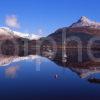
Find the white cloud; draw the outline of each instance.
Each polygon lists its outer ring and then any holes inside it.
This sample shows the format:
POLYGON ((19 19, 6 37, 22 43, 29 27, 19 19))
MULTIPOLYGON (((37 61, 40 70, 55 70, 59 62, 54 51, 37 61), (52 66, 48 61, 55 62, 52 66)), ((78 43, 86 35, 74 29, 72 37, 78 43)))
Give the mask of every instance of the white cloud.
POLYGON ((12 28, 19 28, 20 26, 17 18, 16 15, 9 15, 11 16, 6 16, 6 20, 5 21, 6 25, 12 28))

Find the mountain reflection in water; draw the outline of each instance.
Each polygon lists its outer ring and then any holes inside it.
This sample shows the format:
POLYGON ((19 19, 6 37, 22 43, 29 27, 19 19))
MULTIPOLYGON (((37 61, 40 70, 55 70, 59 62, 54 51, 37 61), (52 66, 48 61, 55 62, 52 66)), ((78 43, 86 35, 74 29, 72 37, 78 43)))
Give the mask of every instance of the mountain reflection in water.
POLYGON ((30 56, 21 57, 15 56, 2 56, 0 59, 0 90, 1 88, 0 93, 1 91, 0 98, 2 100, 20 100, 18 99, 25 100, 38 100, 42 99, 45 100, 49 99, 48 100, 54 99, 63 100, 69 99, 67 100, 99 100, 100 96, 99 95, 100 85, 96 84, 100 82, 94 80, 99 79, 100 77, 99 72, 100 74, 100 64, 98 63, 92 62, 92 61, 88 59, 83 60, 83 62, 79 63, 78 63, 76 59, 78 57, 74 56, 73 57, 71 60, 66 58, 66 62, 63 58, 62 60, 62 55, 56 55, 53 60, 52 57, 48 56, 48 57, 34 55, 30 55, 30 56), (40 71, 38 70, 37 72, 36 67, 37 64, 40 65, 40 71), (93 79, 92 81, 89 81, 89 79, 93 79), (74 59, 75 57, 75 61, 74 59))
MULTIPOLYGON (((64 69, 67 68, 71 70, 71 71, 76 73, 80 78, 87 78, 93 74, 97 74, 100 73, 100 63, 94 62, 88 59, 87 58, 80 63, 80 62, 78 63, 76 59, 78 58, 75 56, 72 57, 75 59, 72 59, 68 61, 69 60, 64 61, 62 57, 62 55, 58 55, 58 56, 56 55, 52 60, 52 57, 48 56, 47 59, 51 60, 53 62, 59 66, 59 67, 63 67, 64 69)), ((35 62, 39 64, 40 64, 42 63, 41 58, 41 56, 34 55, 31 55, 23 57, 15 56, 2 56, 0 59, 1 59, 0 62, 0 66, 6 66, 12 63, 21 61, 34 60, 39 59, 35 62)), ((18 70, 20 70, 20 65, 14 65, 16 66, 12 66, 8 68, 5 70, 5 74, 8 76, 14 77, 18 70)), ((59 75, 55 75, 56 79, 58 76, 59 75)))

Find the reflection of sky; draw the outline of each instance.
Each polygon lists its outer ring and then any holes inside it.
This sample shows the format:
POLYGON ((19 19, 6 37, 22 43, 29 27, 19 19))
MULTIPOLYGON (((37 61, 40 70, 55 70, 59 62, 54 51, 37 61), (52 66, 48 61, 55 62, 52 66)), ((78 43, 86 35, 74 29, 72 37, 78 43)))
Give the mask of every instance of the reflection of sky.
POLYGON ((17 72, 19 68, 19 66, 10 66, 12 67, 7 67, 9 68, 5 69, 5 74, 7 77, 11 77, 12 78, 16 77, 17 72))
POLYGON ((27 97, 27 100, 30 98, 45 96, 48 96, 52 98, 52 96, 56 96, 59 100, 59 97, 64 96, 62 97, 66 96, 68 98, 75 99, 80 100, 78 99, 85 98, 82 100, 85 100, 87 97, 91 99, 93 97, 100 97, 98 93, 99 93, 100 89, 100 86, 98 85, 91 84, 84 80, 79 78, 76 73, 73 72, 67 68, 64 68, 57 65, 53 62, 45 58, 42 58, 41 56, 42 61, 40 69, 40 71, 36 71, 36 60, 28 60, 16 62, 11 63, 11 64, 0 68, 0 96, 1 98, 4 94, 5 96, 2 98, 8 98, 12 97, 15 100, 15 98, 19 99, 22 98, 26 99, 27 97), (5 69, 10 76, 17 74, 17 77, 12 78, 6 77, 4 76, 5 69), (55 79, 55 77, 56 73, 59 77, 59 79, 55 79), (18 70, 17 68, 18 66, 18 70))

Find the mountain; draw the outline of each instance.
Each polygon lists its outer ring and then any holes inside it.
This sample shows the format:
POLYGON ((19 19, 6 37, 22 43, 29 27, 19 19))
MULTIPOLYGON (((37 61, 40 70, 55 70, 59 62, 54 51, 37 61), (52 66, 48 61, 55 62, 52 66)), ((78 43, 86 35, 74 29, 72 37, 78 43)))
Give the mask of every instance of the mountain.
POLYGON ((53 33, 48 36, 48 37, 52 38, 56 41, 60 43, 61 43, 62 39, 63 32, 67 33, 66 34, 66 38, 73 36, 75 36, 79 37, 82 41, 83 43, 87 43, 92 37, 96 37, 100 36, 100 23, 95 22, 88 19, 88 18, 84 16, 83 15, 80 19, 68 27, 61 28, 57 30, 53 33))
POLYGON ((9 36, 11 37, 12 36, 21 38, 25 38, 31 40, 37 40, 41 37, 40 36, 33 34, 23 33, 11 30, 10 28, 6 27, 0 27, 0 36, 6 36, 4 37, 9 36))
MULTIPOLYGON (((57 30, 53 33, 47 36, 46 39, 45 38, 43 44, 44 46, 42 47, 46 46, 44 47, 48 49, 48 44, 49 46, 49 48, 53 49, 54 51, 56 50, 55 47, 57 47, 57 55, 61 55, 61 52, 63 55, 64 51, 62 51, 62 49, 63 47, 65 51, 66 49, 66 53, 69 58, 70 58, 69 61, 70 62, 74 61, 74 59, 77 63, 78 60, 74 58, 78 57, 78 52, 76 52, 80 49, 81 50, 80 48, 82 48, 82 52, 84 53, 81 53, 86 55, 82 55, 82 56, 85 61, 87 57, 88 60, 89 57, 87 52, 88 46, 89 41, 95 37, 95 38, 100 37, 100 24, 90 20, 86 17, 82 16, 84 17, 82 17, 77 21, 68 27, 64 27, 57 30), (67 42, 63 40, 65 39, 62 38, 63 36, 66 40, 67 38, 68 40, 67 42), (78 44, 81 44, 79 48, 78 45, 78 44), (55 43, 57 45, 52 45, 55 43)), ((100 42, 98 41, 97 43, 97 41, 93 43, 91 47, 92 50, 100 50, 100 42)), ((41 50, 43 53, 44 48, 41 50)))
POLYGON ((91 20, 84 16, 82 16, 77 22, 73 23, 70 27, 72 28, 83 27, 87 27, 91 28, 100 29, 100 23, 94 22, 96 21, 91 21, 91 20))
POLYGON ((20 56, 32 54, 36 54, 36 40, 37 42, 39 38, 40 40, 40 36, 32 34, 31 35, 27 33, 27 34, 19 32, 13 31, 10 29, 6 27, 1 27, 0 30, 0 54, 7 55, 20 55, 20 56))
MULTIPOLYGON (((94 37, 100 37, 100 23, 99 23, 92 21, 86 17, 84 16, 83 15, 80 19, 68 27, 64 27, 57 30, 53 33, 49 35, 46 37, 41 37, 33 34, 29 35, 28 33, 26 34, 19 32, 13 31, 10 29, 6 27, 1 27, 0 30, 0 42, 5 41, 2 43, 1 50, 5 55, 13 55, 14 52, 12 52, 17 50, 18 49, 14 48, 15 43, 14 45, 13 41, 15 41, 16 42, 19 50, 19 55, 24 55, 24 51, 25 52, 27 52, 25 55, 32 54, 36 54, 36 50, 38 46, 37 47, 37 42, 39 43, 40 51, 43 52, 44 50, 47 51, 53 47, 53 44, 56 44, 55 48, 52 49, 55 49, 57 45, 57 48, 59 53, 63 53, 62 48, 64 46, 62 36, 63 36, 65 32, 65 34, 64 38, 71 40, 70 42, 66 42, 66 45, 65 43, 67 54, 70 55, 70 53, 73 57, 77 55, 77 50, 74 53, 72 48, 77 49, 77 38, 79 43, 81 42, 82 46, 82 48, 87 49, 87 45, 90 39, 92 39, 94 37), (71 37, 74 37, 74 39, 72 42, 71 37), (27 44, 28 46, 28 52, 27 51, 27 44), (24 43, 24 41, 27 41, 27 43, 24 43)), ((100 50, 100 43, 95 43, 92 45, 92 49, 96 49, 100 50)), ((87 51, 83 51, 85 52, 87 51)))

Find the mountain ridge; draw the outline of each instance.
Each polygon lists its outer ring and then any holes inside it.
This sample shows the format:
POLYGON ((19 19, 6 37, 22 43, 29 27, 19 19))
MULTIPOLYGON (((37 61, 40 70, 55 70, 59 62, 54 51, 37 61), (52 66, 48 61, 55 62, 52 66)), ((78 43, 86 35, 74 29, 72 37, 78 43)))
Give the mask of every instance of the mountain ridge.
POLYGON ((41 38, 39 35, 32 34, 19 32, 18 31, 14 31, 7 27, 0 27, 0 35, 9 35, 16 36, 21 38, 25 38, 31 40, 37 40, 41 38))
POLYGON ((68 26, 72 28, 79 27, 88 27, 93 28, 100 29, 100 23, 93 21, 92 21, 88 18, 86 16, 82 16, 81 18, 70 26, 68 26))

